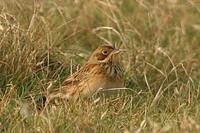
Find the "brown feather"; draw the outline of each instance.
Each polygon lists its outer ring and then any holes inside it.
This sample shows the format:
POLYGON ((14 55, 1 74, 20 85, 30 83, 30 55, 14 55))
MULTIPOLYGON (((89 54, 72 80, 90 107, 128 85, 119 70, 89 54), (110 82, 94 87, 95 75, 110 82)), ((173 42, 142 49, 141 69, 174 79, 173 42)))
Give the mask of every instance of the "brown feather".
POLYGON ((117 56, 115 55, 110 55, 113 53, 111 52, 115 50, 112 46, 101 46, 95 50, 91 56, 89 60, 79 71, 75 73, 64 81, 61 87, 55 92, 50 94, 49 97, 50 99, 56 97, 66 98, 68 99, 73 98, 71 99, 76 99, 80 97, 87 97, 99 90, 97 89, 103 88, 101 89, 116 88, 123 87, 123 72, 120 65, 119 65, 117 61, 113 56, 117 56), (107 52, 108 52, 107 55, 103 52, 103 50, 107 52), (101 61, 103 60, 104 62, 101 61))

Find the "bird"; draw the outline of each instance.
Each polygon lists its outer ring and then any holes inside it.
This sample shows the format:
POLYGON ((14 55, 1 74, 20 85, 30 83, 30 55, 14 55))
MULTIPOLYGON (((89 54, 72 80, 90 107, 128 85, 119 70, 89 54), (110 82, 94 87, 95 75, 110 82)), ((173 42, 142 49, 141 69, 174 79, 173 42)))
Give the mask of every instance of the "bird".
POLYGON ((51 100, 56 98, 67 99, 71 99, 76 100, 80 98, 90 97, 94 94, 100 90, 104 90, 112 88, 120 88, 124 87, 123 67, 122 66, 119 61, 118 55, 123 51, 112 46, 107 44, 103 44, 105 45, 100 45, 91 55, 87 62, 76 72, 74 73, 65 80, 63 82, 59 88, 43 97, 43 102, 46 103, 46 101, 51 101, 51 100))
MULTIPOLYGON (((124 71, 119 59, 118 56, 123 50, 115 48, 116 47, 106 44, 102 45, 100 45, 91 55, 86 63, 76 72, 64 80, 60 87, 57 88, 51 92, 41 96, 37 97, 35 103, 34 101, 34 105, 36 105, 36 112, 41 113, 53 99, 59 98, 60 99, 64 99, 76 101, 78 99, 91 97, 94 94, 99 92, 99 90, 106 90, 104 91, 114 88, 123 88, 124 86, 124 71)), ((23 117, 31 116, 33 109, 31 109, 31 105, 26 103, 24 103, 21 107, 20 112, 23 117)))

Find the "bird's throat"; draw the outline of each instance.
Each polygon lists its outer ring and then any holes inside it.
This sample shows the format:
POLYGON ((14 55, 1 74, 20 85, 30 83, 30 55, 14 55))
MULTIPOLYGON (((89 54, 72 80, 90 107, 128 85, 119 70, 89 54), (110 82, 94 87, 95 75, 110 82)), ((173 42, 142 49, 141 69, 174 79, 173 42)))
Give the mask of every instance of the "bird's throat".
POLYGON ((109 61, 107 63, 103 64, 103 66, 107 75, 112 78, 121 78, 122 77, 122 73, 123 73, 120 65, 118 64, 113 63, 115 62, 109 61))

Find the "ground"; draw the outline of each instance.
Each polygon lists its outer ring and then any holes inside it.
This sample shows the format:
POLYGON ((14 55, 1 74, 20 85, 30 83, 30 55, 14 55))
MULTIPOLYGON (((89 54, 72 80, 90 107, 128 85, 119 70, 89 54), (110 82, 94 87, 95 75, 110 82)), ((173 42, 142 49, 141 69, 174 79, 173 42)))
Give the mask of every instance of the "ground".
POLYGON ((200 40, 200 3, 196 0, 164 0, 160 1, 156 0, 89 0, 28 0, 0 0, 0 100, 0 132, 127 132, 125 133, 134 132, 168 132, 172 133, 183 132, 198 132, 200 129, 200 106, 199 102, 200 98, 200 40), (26 117, 20 114, 21 107, 43 93, 60 86, 61 82, 82 65, 86 62, 92 51, 98 46, 105 43, 114 45, 127 51, 121 55, 121 61, 125 69, 125 88, 122 90, 114 90, 118 93, 109 97, 97 96, 87 100, 81 100, 74 103, 63 101, 60 105, 52 106, 45 111, 39 114, 32 108, 32 114, 26 117))

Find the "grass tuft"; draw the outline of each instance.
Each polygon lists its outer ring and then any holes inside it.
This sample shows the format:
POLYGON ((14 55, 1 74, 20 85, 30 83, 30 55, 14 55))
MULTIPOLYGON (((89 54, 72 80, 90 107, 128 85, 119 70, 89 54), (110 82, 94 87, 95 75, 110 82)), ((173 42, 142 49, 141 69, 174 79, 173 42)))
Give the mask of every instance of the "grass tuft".
POLYGON ((166 0, 160 1, 108 0, 90 0, 86 1, 82 0, 35 0, 31 1, 17 0, 0 0, 0 93, 0 132, 127 132, 198 132, 200 129, 200 113, 199 109, 200 91, 200 45, 199 41, 200 23, 200 3, 194 0, 166 0), (76 104, 64 101, 58 106, 53 106, 39 114, 35 108, 34 97, 51 89, 58 87, 63 80, 85 63, 92 51, 99 45, 104 43, 113 44, 126 51, 122 57, 122 62, 125 67, 126 88, 108 90, 117 92, 117 94, 110 97, 95 97, 87 101, 78 101, 76 104), (27 97, 32 97, 29 101, 33 105, 31 116, 24 117, 20 114, 22 105, 27 102, 27 97))

